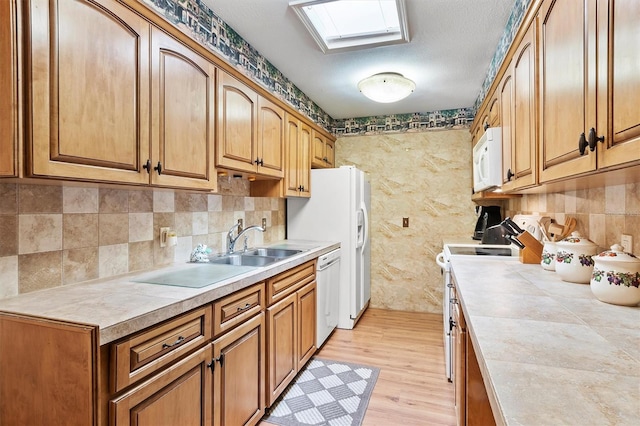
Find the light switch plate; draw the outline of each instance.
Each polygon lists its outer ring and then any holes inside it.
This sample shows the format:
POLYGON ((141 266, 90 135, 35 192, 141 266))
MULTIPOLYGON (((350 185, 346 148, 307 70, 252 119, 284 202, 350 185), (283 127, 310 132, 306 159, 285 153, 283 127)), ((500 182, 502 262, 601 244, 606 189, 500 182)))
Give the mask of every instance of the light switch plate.
POLYGON ((262 228, 266 229, 267 227, 267 222, 266 218, 262 218, 262 225, 261 223, 262 228))
POLYGON ((409 227, 409 219, 408 217, 404 217, 403 219, 402 226, 405 227, 409 227))
POLYGON ((633 240, 631 235, 623 234, 621 236, 621 244, 623 247, 623 251, 629 253, 633 252, 632 251, 633 245, 633 240))

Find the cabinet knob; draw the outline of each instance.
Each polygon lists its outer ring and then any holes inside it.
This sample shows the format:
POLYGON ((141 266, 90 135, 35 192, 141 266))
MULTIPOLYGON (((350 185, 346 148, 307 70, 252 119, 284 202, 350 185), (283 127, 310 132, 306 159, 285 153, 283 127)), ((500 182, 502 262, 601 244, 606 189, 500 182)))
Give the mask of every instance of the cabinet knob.
POLYGON ((595 128, 592 127, 589 132, 588 139, 587 139, 590 151, 594 151, 598 142, 604 143, 605 136, 596 136, 596 133, 595 128))
POLYGON ((161 175, 162 173, 162 166, 160 161, 158 161, 157 166, 154 167, 154 170, 158 172, 158 175, 161 175))
POLYGON ((149 175, 151 168, 151 164, 150 159, 147 159, 146 163, 142 166, 144 170, 145 168, 146 170, 149 175))
POLYGON ((511 171, 510 167, 507 172, 507 181, 509 181, 510 183, 511 179, 516 175, 511 171))
POLYGON ((579 140, 579 145, 578 145, 580 156, 584 155, 586 151, 586 148, 589 144, 586 139, 585 134, 586 133, 581 133, 579 140))
POLYGON ((264 166, 264 164, 263 159, 259 159, 259 164, 260 166, 264 166))

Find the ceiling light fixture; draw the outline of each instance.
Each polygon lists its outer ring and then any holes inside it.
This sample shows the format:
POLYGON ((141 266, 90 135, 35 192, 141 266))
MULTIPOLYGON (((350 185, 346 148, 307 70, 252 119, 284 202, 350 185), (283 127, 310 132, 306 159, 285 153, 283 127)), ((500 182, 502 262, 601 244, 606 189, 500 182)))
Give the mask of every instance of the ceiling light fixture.
POLYGON ((416 86, 413 81, 398 73, 388 72, 373 75, 362 80, 358 84, 358 89, 368 98, 376 102, 383 103, 389 103, 396 102, 406 97, 414 91, 416 86))

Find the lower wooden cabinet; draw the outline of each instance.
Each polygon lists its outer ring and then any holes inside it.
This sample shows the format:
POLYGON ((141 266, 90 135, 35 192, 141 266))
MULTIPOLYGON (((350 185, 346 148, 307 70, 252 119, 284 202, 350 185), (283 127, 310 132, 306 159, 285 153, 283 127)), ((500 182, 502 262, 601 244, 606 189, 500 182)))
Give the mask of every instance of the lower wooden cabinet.
POLYGON ((214 410, 214 426, 224 426, 256 425, 264 414, 265 404, 265 316, 262 312, 213 342, 214 410))
POLYGON ((317 294, 317 288, 316 280, 296 292, 298 308, 298 319, 297 323, 298 327, 298 357, 297 362, 299 371, 303 367, 316 351, 316 332, 317 308, 316 304, 317 294))
POLYGON ((109 408, 111 424, 118 426, 130 425, 143 426, 173 425, 200 426, 211 425, 213 396, 212 376, 209 366, 211 362, 213 349, 212 345, 207 345, 154 377, 110 402, 109 408))
POLYGON ((267 309, 268 325, 268 377, 267 404, 271 406, 297 373, 297 355, 296 350, 298 333, 296 328, 297 322, 297 294, 293 293, 267 309))
POLYGON ((282 392, 313 355, 316 350, 316 301, 315 260, 291 269, 267 281, 267 300, 274 301, 267 309, 267 356, 268 368, 267 391, 267 406, 272 405, 282 392))
POLYGON ((466 322, 458 294, 454 286, 452 297, 457 301, 452 308, 452 318, 455 325, 452 333, 454 353, 453 368, 454 396, 457 426, 491 426, 496 424, 473 344, 467 328, 466 322))
POLYGON ((46 424, 60 420, 69 425, 152 426, 170 425, 203 426, 252 426, 259 423, 267 406, 271 405, 316 351, 316 299, 315 260, 311 260, 258 283, 113 342, 99 346, 99 327, 0 312, 0 424, 46 424), (267 292, 272 303, 264 312, 267 292))

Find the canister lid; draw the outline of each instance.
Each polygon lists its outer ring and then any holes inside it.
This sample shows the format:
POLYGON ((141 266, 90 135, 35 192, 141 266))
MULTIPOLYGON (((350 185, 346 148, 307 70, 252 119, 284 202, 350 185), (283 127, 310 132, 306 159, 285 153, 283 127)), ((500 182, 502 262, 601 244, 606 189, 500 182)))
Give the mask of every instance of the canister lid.
POLYGON ((587 238, 582 236, 578 231, 573 231, 570 236, 556 243, 558 246, 571 247, 577 248, 578 247, 596 247, 596 244, 591 241, 587 238))
POLYGON ((609 262, 614 262, 618 263, 621 262, 640 265, 640 259, 633 254, 629 253, 623 251, 624 248, 619 244, 615 244, 610 247, 610 249, 603 252, 593 258, 598 261, 609 262))

